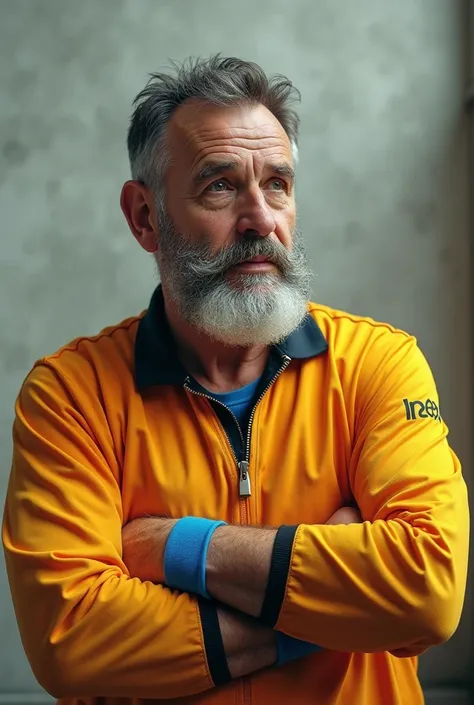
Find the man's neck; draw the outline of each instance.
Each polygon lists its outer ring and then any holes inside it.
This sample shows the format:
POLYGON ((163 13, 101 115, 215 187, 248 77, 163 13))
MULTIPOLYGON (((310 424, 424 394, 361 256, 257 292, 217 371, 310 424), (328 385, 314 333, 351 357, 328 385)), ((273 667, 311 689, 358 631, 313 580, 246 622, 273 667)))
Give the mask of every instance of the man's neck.
POLYGON ((257 379, 263 373, 270 351, 269 346, 253 346, 249 347, 229 346, 214 340, 197 330, 183 320, 172 303, 165 297, 165 311, 168 322, 176 342, 180 358, 187 371, 204 387, 210 391, 218 393, 228 392, 246 385, 257 379))

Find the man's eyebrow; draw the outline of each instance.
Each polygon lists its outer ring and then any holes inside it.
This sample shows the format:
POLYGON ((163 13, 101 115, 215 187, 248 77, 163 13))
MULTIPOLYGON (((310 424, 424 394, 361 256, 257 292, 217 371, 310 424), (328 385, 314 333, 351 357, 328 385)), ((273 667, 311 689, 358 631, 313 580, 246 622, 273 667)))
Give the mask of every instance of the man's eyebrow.
MULTIPOLYGON (((197 184, 199 184, 211 178, 236 169, 238 165, 237 162, 229 160, 230 161, 215 161, 206 163, 196 174, 192 180, 197 184)), ((288 163, 282 162, 284 163, 269 164, 266 168, 266 170, 287 178, 293 183, 295 179, 295 171, 288 163)))
POLYGON ((234 170, 237 166, 237 162, 233 161, 213 161, 206 164, 198 171, 194 177, 193 181, 198 184, 227 171, 234 170))
POLYGON ((281 176, 285 176, 293 183, 295 179, 295 172, 293 168, 289 164, 285 163, 280 163, 278 164, 272 164, 268 166, 269 170, 281 176))

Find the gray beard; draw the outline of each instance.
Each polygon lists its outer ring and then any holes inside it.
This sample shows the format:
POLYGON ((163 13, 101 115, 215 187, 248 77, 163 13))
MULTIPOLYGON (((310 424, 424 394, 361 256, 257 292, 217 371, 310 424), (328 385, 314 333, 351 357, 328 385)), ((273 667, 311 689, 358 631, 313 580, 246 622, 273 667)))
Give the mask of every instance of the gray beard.
POLYGON ((288 250, 282 245, 267 237, 255 236, 244 237, 235 244, 212 254, 207 243, 194 244, 183 235, 177 232, 168 216, 162 213, 160 219, 160 238, 156 260, 162 281, 179 314, 185 321, 203 334, 225 345, 242 347, 277 344, 300 326, 306 315, 312 275, 308 267, 306 255, 300 234, 295 230, 292 249, 288 250), (256 256, 269 257, 278 269, 278 273, 247 274, 233 275, 231 283, 225 274, 232 266, 256 256))

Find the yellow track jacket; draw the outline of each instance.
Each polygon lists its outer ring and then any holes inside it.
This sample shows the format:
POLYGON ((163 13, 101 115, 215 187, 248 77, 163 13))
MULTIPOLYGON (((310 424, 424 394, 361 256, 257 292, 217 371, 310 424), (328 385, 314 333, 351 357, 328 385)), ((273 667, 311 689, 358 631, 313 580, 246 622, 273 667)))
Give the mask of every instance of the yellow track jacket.
POLYGON ((386 325, 310 303, 304 325, 271 351, 246 438, 227 409, 199 393, 180 363, 165 317, 161 288, 157 288, 147 313, 109 328, 96 337, 81 338, 34 365, 18 396, 14 426, 14 456, 4 515, 3 538, 9 580, 23 645, 37 680, 52 695, 71 705, 124 705, 144 699, 204 705, 417 705, 424 702, 417 677, 417 654, 451 637, 460 619, 466 580, 468 541, 468 504, 459 463, 446 441, 447 432, 431 372, 413 337, 386 325), (245 524, 279 527, 261 620, 276 629, 324 647, 322 652, 230 683, 214 603, 131 577, 122 559, 121 529, 131 519, 148 514, 175 517, 194 515, 245 524), (345 526, 323 525, 335 510, 356 501, 364 523, 345 526))

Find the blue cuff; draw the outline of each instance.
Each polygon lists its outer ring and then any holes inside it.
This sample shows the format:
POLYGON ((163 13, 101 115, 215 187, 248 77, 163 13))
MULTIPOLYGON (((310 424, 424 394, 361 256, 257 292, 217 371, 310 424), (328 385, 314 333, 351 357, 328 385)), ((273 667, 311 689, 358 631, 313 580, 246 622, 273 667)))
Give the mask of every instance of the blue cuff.
POLYGON ((207 554, 211 538, 215 530, 226 522, 194 517, 183 517, 175 524, 170 533, 165 547, 164 558, 164 569, 165 581, 168 586, 186 592, 198 594, 209 599, 206 587, 206 568, 207 554))
POLYGON ((302 641, 280 632, 277 632, 277 665, 280 666, 290 661, 295 660, 320 651, 322 647, 308 642, 302 641))

